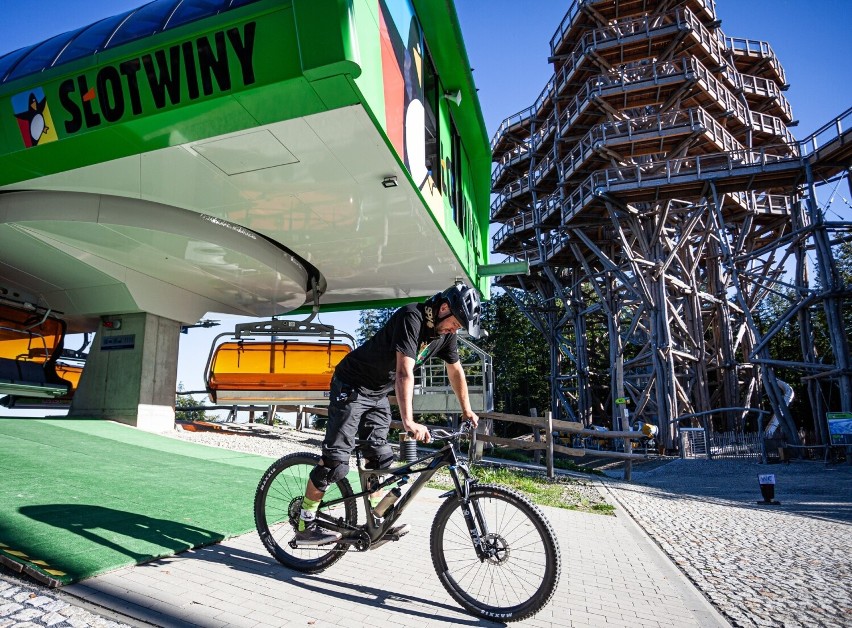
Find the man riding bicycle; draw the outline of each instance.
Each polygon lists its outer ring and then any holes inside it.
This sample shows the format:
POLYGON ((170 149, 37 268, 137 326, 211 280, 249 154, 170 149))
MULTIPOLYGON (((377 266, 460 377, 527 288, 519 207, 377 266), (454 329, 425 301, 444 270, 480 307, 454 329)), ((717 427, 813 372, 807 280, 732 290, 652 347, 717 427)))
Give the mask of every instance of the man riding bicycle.
MULTIPOLYGON (((387 439, 391 416, 388 394, 395 392, 404 429, 417 440, 428 444, 430 437, 427 428, 414 422, 412 402, 415 370, 428 358, 437 357, 445 361, 450 383, 461 406, 463 419, 477 426, 478 416, 471 410, 464 370, 459 360, 456 332, 464 328, 474 339, 479 337, 480 300, 474 288, 458 283, 422 303, 409 304, 397 310, 385 325, 369 340, 346 356, 337 366, 331 383, 327 425, 320 463, 310 472, 295 539, 296 545, 321 545, 338 541, 342 537, 339 533, 321 529, 316 524, 316 514, 326 489, 347 475, 349 460, 358 438, 368 443, 362 447, 369 468, 379 470, 389 468, 393 461, 393 453, 387 439)), ((371 504, 381 496, 371 496, 371 504)), ((402 534, 401 528, 390 531, 402 534)))

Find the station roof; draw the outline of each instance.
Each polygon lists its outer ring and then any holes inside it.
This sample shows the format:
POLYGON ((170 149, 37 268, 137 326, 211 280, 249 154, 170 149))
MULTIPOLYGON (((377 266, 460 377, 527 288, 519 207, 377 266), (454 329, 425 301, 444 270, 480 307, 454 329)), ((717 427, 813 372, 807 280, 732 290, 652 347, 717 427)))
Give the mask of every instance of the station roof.
POLYGON ((136 8, 98 21, 92 24, 54 36, 44 41, 9 52, 0 57, 0 84, 40 72, 109 49, 242 6, 253 3, 258 0, 155 0, 136 8))

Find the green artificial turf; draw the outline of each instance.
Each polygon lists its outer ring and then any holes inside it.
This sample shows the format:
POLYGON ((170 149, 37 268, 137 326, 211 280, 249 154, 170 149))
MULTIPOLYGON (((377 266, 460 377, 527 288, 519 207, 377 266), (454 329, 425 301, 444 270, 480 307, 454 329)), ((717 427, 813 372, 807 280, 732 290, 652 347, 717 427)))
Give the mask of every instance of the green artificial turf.
POLYGON ((0 554, 44 573, 65 584, 128 565, 136 564, 254 530, 253 499, 258 481, 272 459, 184 442, 106 421, 79 419, 32 419, 0 418, 0 554))

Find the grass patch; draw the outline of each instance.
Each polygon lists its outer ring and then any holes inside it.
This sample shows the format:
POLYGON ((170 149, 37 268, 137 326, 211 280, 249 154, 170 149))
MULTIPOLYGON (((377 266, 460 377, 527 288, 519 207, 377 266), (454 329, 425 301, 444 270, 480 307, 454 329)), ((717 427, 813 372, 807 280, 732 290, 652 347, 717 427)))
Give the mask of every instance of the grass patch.
MULTIPOLYGON (((595 487, 586 481, 567 477, 557 477, 552 480, 541 474, 495 466, 476 465, 471 470, 474 476, 481 483, 499 484, 522 493, 536 504, 598 514, 614 515, 614 507, 606 502, 595 487)), ((454 487, 448 471, 444 469, 434 476, 428 486, 444 490, 454 487)))

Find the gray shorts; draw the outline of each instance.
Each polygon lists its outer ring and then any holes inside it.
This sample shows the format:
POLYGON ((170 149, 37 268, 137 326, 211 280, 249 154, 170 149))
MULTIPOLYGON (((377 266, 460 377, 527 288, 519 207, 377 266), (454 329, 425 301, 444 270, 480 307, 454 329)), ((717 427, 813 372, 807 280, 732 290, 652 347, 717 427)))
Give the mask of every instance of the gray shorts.
POLYGON ((383 392, 378 393, 361 387, 353 387, 334 376, 331 383, 328 411, 328 422, 322 448, 324 463, 331 467, 335 463, 347 465, 356 445, 356 439, 368 440, 369 444, 361 445, 361 450, 368 462, 368 468, 387 468, 392 463, 393 453, 387 438, 392 415, 387 394, 383 392))

